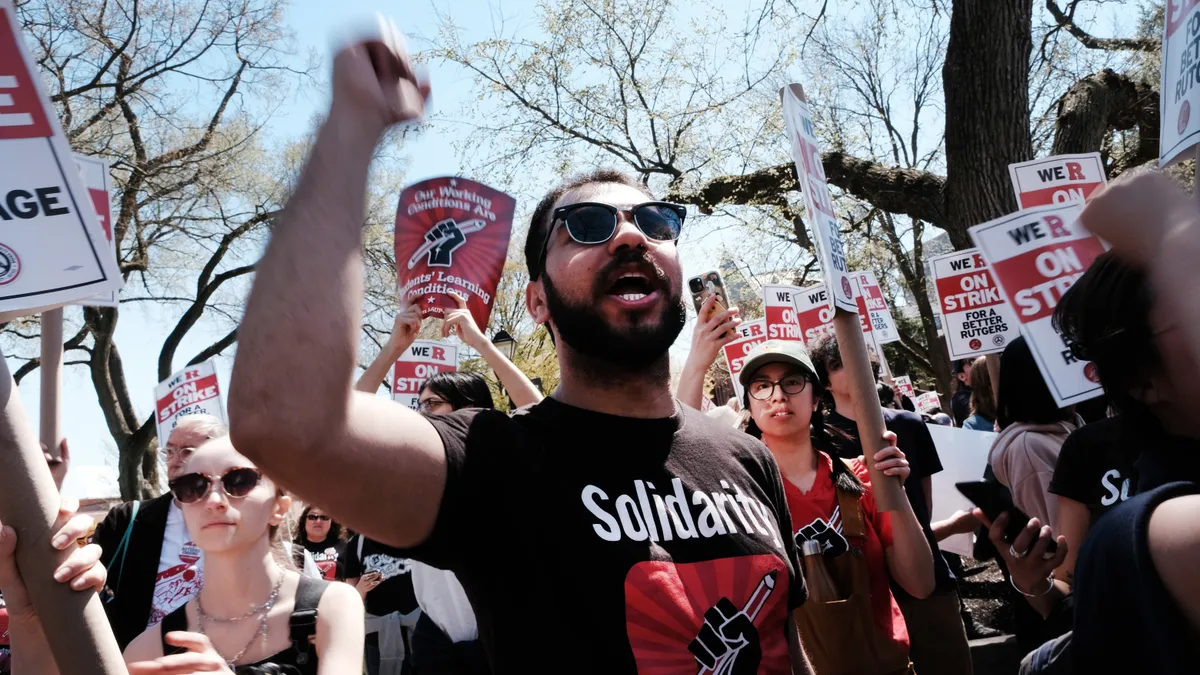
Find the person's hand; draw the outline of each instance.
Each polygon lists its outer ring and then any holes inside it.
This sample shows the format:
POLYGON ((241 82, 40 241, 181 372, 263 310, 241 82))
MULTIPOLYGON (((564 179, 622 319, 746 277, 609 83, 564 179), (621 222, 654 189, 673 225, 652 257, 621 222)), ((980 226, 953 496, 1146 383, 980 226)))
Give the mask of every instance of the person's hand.
POLYGON ((359 126, 377 135, 393 124, 419 119, 424 114, 426 102, 431 90, 429 83, 415 73, 402 36, 393 22, 379 17, 379 38, 351 45, 343 49, 335 56, 333 68, 333 97, 329 120, 342 120, 354 126, 359 126))
POLYGON ((1018 588, 1028 594, 1037 595, 1046 590, 1050 575, 1066 558, 1068 547, 1066 538, 1062 536, 1057 537, 1057 549, 1054 555, 1046 557, 1050 542, 1055 540, 1051 528, 1042 526, 1037 518, 1032 518, 1012 542, 1004 540, 1004 531, 1010 517, 1007 512, 999 515, 992 523, 980 509, 975 508, 972 515, 989 528, 988 537, 1006 564, 1013 581, 1018 588))
POLYGON ((378 572, 367 572, 360 577, 356 583, 355 588, 364 599, 368 593, 376 588, 382 581, 382 575, 378 572))
POLYGON ((160 657, 154 660, 131 663, 127 665, 129 675, 190 675, 194 673, 225 673, 233 675, 224 658, 216 651, 208 637, 200 633, 179 631, 168 632, 164 637, 166 643, 173 646, 186 648, 188 652, 160 657))
POLYGON ((1166 234, 1180 224, 1196 220, 1198 214, 1190 196, 1183 192, 1169 177, 1157 172, 1145 172, 1132 178, 1114 183, 1091 195, 1080 219, 1086 229, 1112 244, 1114 250, 1130 263, 1140 267, 1146 267, 1160 250, 1166 234))
POLYGON ((887 430, 883 435, 883 439, 887 446, 874 454, 873 458, 875 467, 885 475, 899 478, 902 483, 906 481, 911 471, 909 464, 904 453, 896 447, 897 438, 896 434, 887 430))
MULTIPOLYGON (((51 545, 58 550, 70 550, 68 557, 54 572, 54 578, 61 583, 66 583, 74 591, 102 590, 106 581, 106 569, 99 563, 101 552, 100 545, 90 544, 80 547, 77 541, 90 535, 96 522, 90 516, 74 514, 76 504, 63 504, 55 523, 56 533, 51 539, 51 545)), ((35 608, 28 596, 21 572, 18 568, 15 555, 17 543, 17 534, 14 528, 0 523, 0 590, 3 594, 11 622, 38 622, 35 608)))
POLYGON ((50 453, 49 449, 45 443, 41 443, 43 452, 57 489, 61 491, 62 486, 69 468, 70 459, 70 455, 66 438, 63 438, 59 447, 60 455, 60 459, 54 459, 50 453))
POLYGON ((712 311, 719 298, 715 295, 711 295, 704 301, 699 310, 697 322, 693 331, 689 360, 694 358, 707 369, 717 357, 721 348, 725 345, 738 339, 741 335, 735 330, 741 322, 739 309, 735 307, 716 313, 704 320, 712 311))
POLYGON ((466 299, 457 293, 449 293, 456 304, 456 308, 446 311, 443 318, 442 336, 447 339, 452 334, 456 334, 463 342, 478 352, 488 340, 477 325, 472 314, 468 308, 466 299))
POLYGON ((421 310, 418 304, 406 304, 401 307, 394 320, 392 332, 389 336, 385 347, 391 354, 398 356, 406 350, 416 339, 422 324, 421 310))
POLYGON ((943 522, 945 522, 949 535, 958 534, 970 534, 974 533, 981 523, 978 519, 971 511, 962 510, 958 510, 943 522))

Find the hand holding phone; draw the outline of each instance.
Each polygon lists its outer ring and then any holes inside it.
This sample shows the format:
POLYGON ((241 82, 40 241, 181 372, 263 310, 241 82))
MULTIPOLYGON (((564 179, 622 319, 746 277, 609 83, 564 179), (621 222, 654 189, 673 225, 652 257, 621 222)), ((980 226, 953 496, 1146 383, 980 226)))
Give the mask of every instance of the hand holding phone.
MULTIPOLYGON (((1013 504, 1008 488, 995 480, 983 480, 957 483, 956 488, 966 497, 980 508, 987 519, 989 525, 997 521, 1002 514, 1007 513, 1008 515, 1003 532, 1006 545, 1012 546, 1031 519, 1013 504)), ((1044 555, 1048 558, 1053 557, 1057 551, 1057 542, 1052 538, 1044 555)), ((1021 556, 1028 555, 1036 540, 1023 551, 1017 551, 1021 556)))

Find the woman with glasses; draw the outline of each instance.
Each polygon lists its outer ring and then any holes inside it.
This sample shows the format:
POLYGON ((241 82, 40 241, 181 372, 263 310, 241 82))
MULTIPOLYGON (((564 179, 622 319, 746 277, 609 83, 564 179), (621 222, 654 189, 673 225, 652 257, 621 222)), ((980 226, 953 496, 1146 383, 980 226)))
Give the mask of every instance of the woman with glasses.
POLYGON ((346 535, 343 527, 328 514, 313 505, 308 505, 301 512, 298 533, 293 543, 292 557, 297 568, 302 568, 305 551, 309 552, 323 579, 340 581, 345 580, 343 555, 346 544, 346 535))
MULTIPOLYGON (((883 513, 877 509, 863 459, 837 460, 830 435, 837 432, 827 428, 819 407, 821 388, 810 357, 799 342, 770 340, 751 350, 739 375, 749 416, 745 431, 762 439, 779 464, 797 543, 803 555, 807 574, 812 579, 814 565, 820 565, 832 582, 831 597, 812 597, 796 611, 797 625, 815 672, 821 675, 890 675, 910 672, 908 633, 904 620, 888 584, 892 577, 913 596, 925 597, 934 589, 931 551, 908 501, 895 511, 883 513)), ((874 459, 881 472, 903 481, 910 472, 905 456, 894 445, 877 452, 874 459)), ((896 437, 889 432, 884 437, 892 445, 896 437)))

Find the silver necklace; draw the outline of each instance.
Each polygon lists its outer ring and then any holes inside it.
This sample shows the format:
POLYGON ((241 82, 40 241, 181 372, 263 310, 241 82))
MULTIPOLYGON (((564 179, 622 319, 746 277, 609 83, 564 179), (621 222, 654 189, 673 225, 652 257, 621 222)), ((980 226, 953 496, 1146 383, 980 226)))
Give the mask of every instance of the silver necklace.
POLYGON ((278 598, 285 575, 284 570, 279 567, 280 575, 267 600, 262 604, 252 608, 248 613, 232 618, 224 618, 212 617, 205 612, 199 594, 197 598, 198 630, 202 634, 206 635, 205 624, 208 620, 217 623, 236 623, 256 616, 260 616, 258 629, 247 644, 233 658, 227 658, 223 656, 213 643, 213 648, 225 661, 230 669, 234 669, 234 664, 241 659, 254 644, 261 639, 265 644, 269 613, 278 598))

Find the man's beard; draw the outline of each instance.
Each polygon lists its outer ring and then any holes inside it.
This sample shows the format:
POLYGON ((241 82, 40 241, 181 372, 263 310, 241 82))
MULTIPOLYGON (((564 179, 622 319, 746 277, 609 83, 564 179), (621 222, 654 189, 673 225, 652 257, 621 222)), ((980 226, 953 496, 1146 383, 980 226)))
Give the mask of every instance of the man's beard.
POLYGON ((686 316, 680 293, 673 292, 665 282, 658 290, 666 293, 666 301, 657 322, 640 321, 627 331, 618 330, 604 319, 590 302, 580 306, 573 305, 559 294, 548 274, 543 272, 542 276, 550 317, 561 338, 572 350, 592 359, 608 363, 618 369, 625 371, 643 369, 664 357, 685 325, 686 316))

